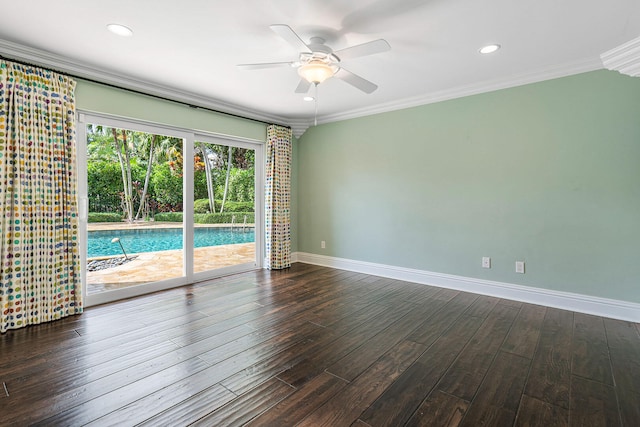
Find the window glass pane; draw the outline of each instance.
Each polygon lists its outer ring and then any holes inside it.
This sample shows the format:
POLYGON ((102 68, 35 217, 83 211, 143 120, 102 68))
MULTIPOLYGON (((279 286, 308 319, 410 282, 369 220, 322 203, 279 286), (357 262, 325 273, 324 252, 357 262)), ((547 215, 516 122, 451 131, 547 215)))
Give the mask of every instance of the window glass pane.
POLYGON ((183 190, 182 154, 184 141, 179 138, 124 129, 88 124, 86 132, 87 138, 87 195, 88 201, 87 250, 87 294, 117 289, 183 276, 183 221, 182 216, 183 190))
POLYGON ((255 151, 251 149, 196 141, 194 151, 194 272, 198 273, 222 268, 255 263, 256 254, 254 218, 255 212, 255 151))

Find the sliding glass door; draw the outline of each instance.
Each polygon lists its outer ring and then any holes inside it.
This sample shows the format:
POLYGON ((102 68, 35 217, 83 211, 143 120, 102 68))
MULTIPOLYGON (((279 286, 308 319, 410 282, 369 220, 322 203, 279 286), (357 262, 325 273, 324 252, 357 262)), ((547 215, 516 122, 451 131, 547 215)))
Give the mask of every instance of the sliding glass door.
POLYGON ((201 138, 194 143, 194 248, 193 267, 195 273, 256 263, 256 235, 255 231, 256 185, 255 149, 245 144, 233 146, 218 140, 201 138))
POLYGON ((97 116, 81 115, 81 129, 78 137, 80 216, 81 231, 82 275, 87 305, 95 304, 177 286, 261 266, 262 248, 262 195, 256 190, 262 186, 262 145, 210 135, 198 135, 180 130, 97 116))

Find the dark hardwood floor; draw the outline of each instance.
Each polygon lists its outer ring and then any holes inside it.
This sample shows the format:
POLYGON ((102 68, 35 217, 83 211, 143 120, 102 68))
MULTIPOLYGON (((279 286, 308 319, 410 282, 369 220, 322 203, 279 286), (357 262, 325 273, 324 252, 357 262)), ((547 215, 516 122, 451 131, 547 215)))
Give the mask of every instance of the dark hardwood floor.
POLYGON ((81 315, 0 335, 0 424, 61 426, 94 425, 204 426, 249 425, 292 426, 401 426, 640 425, 640 325, 632 323, 310 265, 296 264, 286 271, 257 271, 88 309, 81 315))

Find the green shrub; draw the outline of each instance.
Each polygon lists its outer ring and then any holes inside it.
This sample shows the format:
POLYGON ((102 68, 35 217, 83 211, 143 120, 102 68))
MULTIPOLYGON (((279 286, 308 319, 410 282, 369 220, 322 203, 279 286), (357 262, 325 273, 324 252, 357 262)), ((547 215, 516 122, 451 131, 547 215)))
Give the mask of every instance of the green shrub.
MULTIPOLYGON (((248 202, 226 201, 225 206, 224 212, 235 213, 250 212, 254 211, 254 202, 248 202)), ((199 199, 194 201, 194 213, 201 214, 210 213, 209 204, 209 200, 205 198, 203 199, 199 199)), ((222 203, 221 200, 216 200, 215 203, 216 212, 219 212, 222 203)))
MULTIPOLYGON (((87 178, 89 209, 93 212, 116 212, 121 210, 121 199, 120 194, 123 190, 122 181, 122 174, 119 163, 105 160, 92 160, 90 159, 87 164, 87 178)), ((136 162, 132 162, 132 180, 143 183, 146 171, 143 165, 136 162)))
MULTIPOLYGON (((250 201, 246 202, 228 201, 225 202, 224 211, 225 213, 230 212, 236 213, 249 212, 254 212, 254 203, 250 201)), ((216 203, 216 207, 219 212, 218 203, 216 203)))
POLYGON ((208 213, 210 212, 209 205, 209 200, 205 198, 201 199, 199 199, 194 201, 194 213, 199 214, 203 214, 208 213))
POLYGON ((123 217, 121 213, 107 213, 90 212, 88 215, 88 223, 107 222, 118 222, 122 221, 123 217))
MULTIPOLYGON (((208 213, 202 214, 198 213, 194 214, 194 223, 203 224, 231 224, 234 215, 236 224, 243 224, 245 214, 247 217, 247 224, 254 224, 254 212, 225 212, 223 213, 208 213)), ((182 212, 166 212, 164 213, 157 213, 154 217, 155 221, 160 222, 183 222, 183 216, 182 212)))
POLYGON ((241 169, 233 168, 230 173, 229 192, 228 197, 233 200, 241 202, 253 202, 255 193, 254 178, 255 180, 255 171, 253 167, 249 169, 241 169))
POLYGON ((158 222, 183 222, 183 216, 182 212, 165 212, 161 213, 156 213, 154 216, 154 220, 158 222))
POLYGON ((235 223, 240 225, 244 223, 244 215, 247 215, 247 224, 254 224, 254 212, 244 212, 230 213, 224 212, 226 213, 218 213, 198 214, 194 214, 194 222, 200 224, 230 224, 234 215, 235 217, 235 223))
POLYGON ((169 163, 165 163, 154 167, 151 178, 151 188, 157 202, 162 205, 172 206, 181 205, 182 201, 183 180, 181 176, 173 172, 170 167, 169 163))

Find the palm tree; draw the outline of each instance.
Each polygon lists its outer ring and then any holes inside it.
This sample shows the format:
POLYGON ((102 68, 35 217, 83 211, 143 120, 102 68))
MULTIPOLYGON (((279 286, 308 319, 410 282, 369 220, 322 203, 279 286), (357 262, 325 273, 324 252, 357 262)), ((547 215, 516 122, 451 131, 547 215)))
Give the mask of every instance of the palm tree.
POLYGON ((140 199, 139 207, 135 217, 135 220, 139 219, 141 213, 146 203, 146 198, 153 165, 156 143, 158 135, 153 134, 150 139, 149 149, 149 153, 147 161, 147 168, 146 172, 144 185, 140 199))
POLYGON ((118 129, 113 128, 111 129, 116 149, 116 153, 121 167, 123 187, 123 196, 124 210, 127 221, 131 222, 133 219, 133 185, 131 173, 131 159, 130 148, 127 139, 127 131, 123 129, 121 131, 122 143, 118 136, 118 129))
POLYGON ((215 189, 213 184, 213 180, 211 168, 211 162, 207 153, 206 146, 202 141, 198 143, 198 149, 200 150, 204 164, 205 173, 209 203, 210 212, 215 214, 215 189))
POLYGON ((183 140, 179 138, 166 136, 162 138, 159 143, 156 147, 155 154, 156 159, 159 163, 171 161, 176 161, 180 156, 181 158, 183 140))
POLYGON ((225 184, 222 203, 221 206, 220 212, 223 213, 226 200, 229 188, 230 174, 232 163, 232 159, 233 147, 229 145, 228 150, 228 154, 227 167, 225 184))
POLYGON ((110 133, 110 129, 99 125, 89 124, 87 126, 87 151, 88 159, 104 161, 113 161, 116 159, 115 148, 111 141, 112 137, 110 133))

